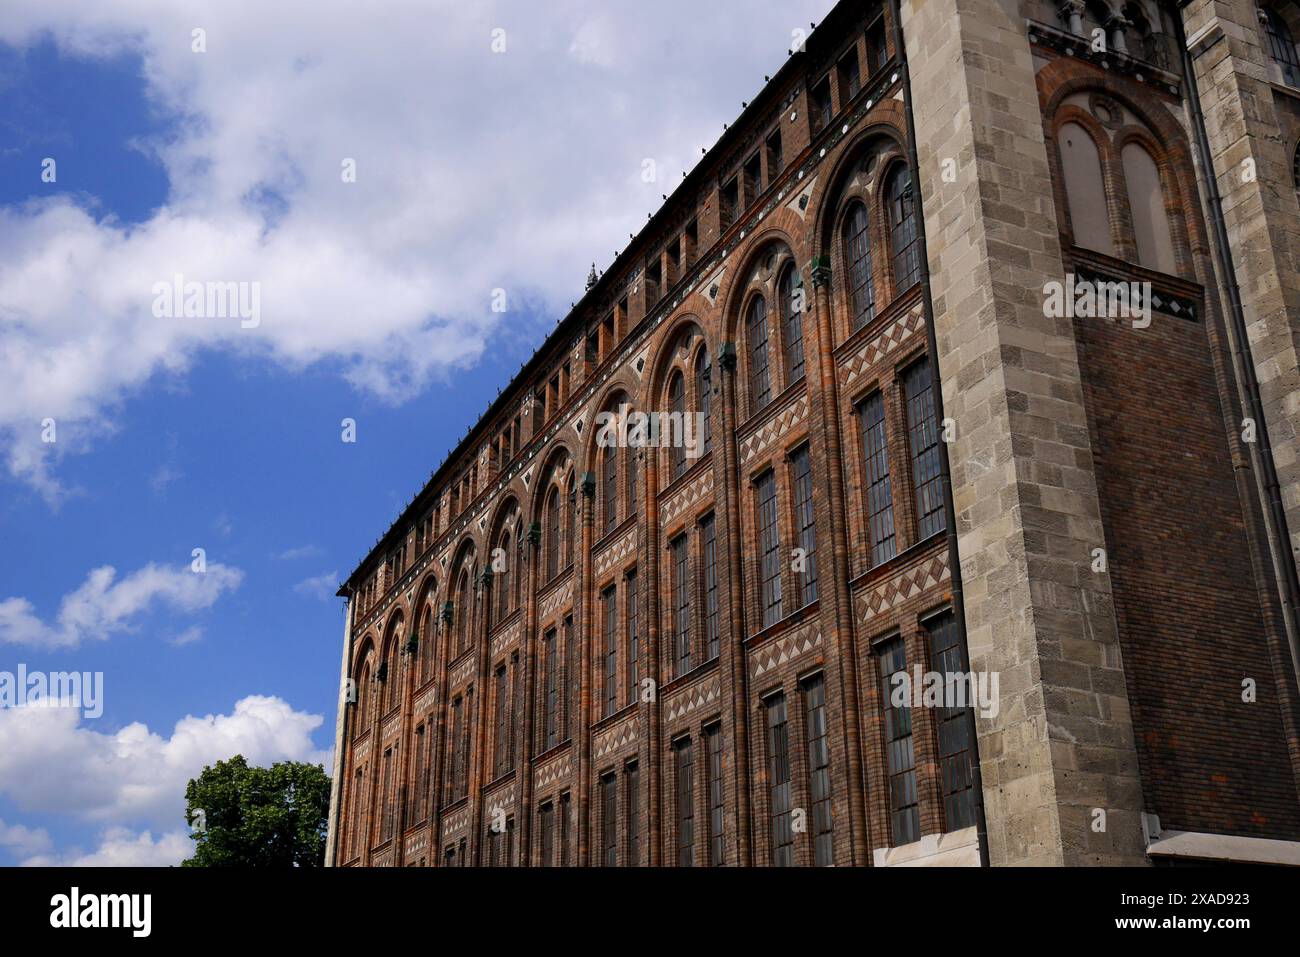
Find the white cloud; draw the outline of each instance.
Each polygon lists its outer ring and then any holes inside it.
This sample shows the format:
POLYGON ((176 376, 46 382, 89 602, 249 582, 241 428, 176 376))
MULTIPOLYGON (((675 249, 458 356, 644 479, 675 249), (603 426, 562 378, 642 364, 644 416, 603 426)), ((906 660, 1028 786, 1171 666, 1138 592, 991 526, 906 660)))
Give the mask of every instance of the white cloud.
MULTIPOLYGON (((146 223, 124 224, 60 195, 0 210, 0 431, 8 440, 7 469, 56 504, 68 492, 57 476, 57 457, 82 451, 115 428, 113 411, 161 374, 183 375, 203 349, 270 358, 291 370, 326 361, 360 390, 399 402, 475 359, 503 321, 514 340, 535 341, 551 323, 488 310, 492 288, 505 287, 516 310, 526 302, 552 319, 578 297, 591 259, 603 267, 721 130, 784 60, 792 29, 823 14, 832 0, 715 5, 672 0, 653 8, 572 0, 551 4, 394 0, 381 10, 314 0, 232 0, 203 8, 207 53, 191 52, 194 11, 166 0, 105 4, 95 0, 8 0, 0 40, 23 47, 49 35, 65 54, 91 56, 138 54, 152 107, 175 124, 162 139, 141 145, 162 163, 171 182, 167 200, 146 223), (154 318, 152 286, 179 273, 191 280, 260 282, 261 324, 244 330, 237 320, 154 318), (58 443, 40 443, 40 422, 49 416, 59 423, 58 443), (655 158, 661 182, 641 182, 642 159, 655 158), (507 52, 491 53, 491 30, 507 29, 507 52), (343 159, 356 159, 358 182, 341 182, 343 159)), ((33 172, 32 196, 43 192, 33 172)))
POLYGON ((318 545, 307 545, 298 547, 287 549, 273 556, 282 561, 292 561, 307 558, 317 557, 324 552, 318 545))
MULTIPOLYGON (((277 696, 249 696, 237 701, 231 714, 184 717, 176 723, 169 738, 157 734, 141 723, 133 723, 110 735, 89 729, 76 709, 20 708, 0 710, 0 793, 22 811, 64 815, 104 825, 100 848, 86 856, 74 848, 65 854, 37 855, 31 863, 176 863, 193 849, 183 830, 185 784, 205 767, 240 753, 252 764, 266 765, 283 759, 327 764, 330 754, 315 747, 310 736, 323 722, 323 716, 299 712, 277 696)), ((21 834, 30 853, 42 850, 34 831, 21 834)))
POLYGON ((8 849, 17 856, 26 856, 45 851, 52 846, 52 841, 47 831, 41 828, 33 829, 20 824, 10 825, 0 819, 0 846, 8 849))
POLYGON ((104 640, 114 634, 131 628, 136 617, 158 603, 183 612, 193 612, 209 607, 225 592, 236 589, 244 578, 241 570, 217 563, 209 564, 203 574, 192 572, 188 567, 172 568, 151 563, 118 580, 113 566, 103 566, 92 570, 83 584, 63 597, 56 620, 47 623, 38 616, 31 602, 22 596, 0 600, 0 643, 20 644, 52 648, 70 648, 88 640, 104 640))
POLYGON ((184 829, 161 834, 155 841, 150 830, 136 833, 127 828, 112 827, 105 830, 100 838, 100 846, 87 854, 76 848, 71 848, 61 853, 47 853, 35 854, 22 860, 22 866, 117 867, 159 867, 174 866, 193 854, 194 844, 184 829))
POLYGON ((339 578, 336 570, 302 580, 293 586, 293 590, 299 594, 310 596, 322 601, 326 601, 335 595, 338 589, 339 578))

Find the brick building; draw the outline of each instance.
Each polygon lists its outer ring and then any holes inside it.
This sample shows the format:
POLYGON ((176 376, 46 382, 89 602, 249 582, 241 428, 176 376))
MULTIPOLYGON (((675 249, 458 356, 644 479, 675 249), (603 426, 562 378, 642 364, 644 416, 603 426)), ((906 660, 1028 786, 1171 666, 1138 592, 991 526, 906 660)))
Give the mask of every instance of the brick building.
POLYGON ((1300 862, 1296 548, 1300 543, 1300 59, 1296 2, 908 0, 896 5, 843 0, 818 25, 566 318, 351 575, 328 856, 332 865, 672 865, 1131 864, 1192 858, 1300 862), (996 693, 989 708, 891 695, 898 673, 964 673, 996 693), (604 440, 604 413, 632 410, 698 425, 697 444, 604 440), (1117 289, 1134 282, 1131 313, 1051 308, 1049 289, 1117 289))

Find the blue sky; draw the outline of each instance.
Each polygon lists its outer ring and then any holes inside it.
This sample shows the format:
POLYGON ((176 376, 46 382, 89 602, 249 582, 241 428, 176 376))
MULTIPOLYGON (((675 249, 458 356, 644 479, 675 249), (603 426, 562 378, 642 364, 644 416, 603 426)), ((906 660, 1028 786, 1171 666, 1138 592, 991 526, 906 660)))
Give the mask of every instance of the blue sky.
POLYGON ((570 2, 552 5, 391 3, 375 18, 347 4, 136 4, 120 14, 84 0, 55 5, 17 0, 0 25, 0 384, 0 670, 104 672, 104 714, 92 719, 70 709, 0 708, 0 863, 176 863, 186 852, 183 783, 208 763, 241 750, 253 760, 330 760, 343 619, 336 587, 581 291, 591 260, 602 268, 783 59, 793 30, 822 15, 830 3, 723 4, 707 13, 673 0, 646 22, 641 6, 570 2), (230 320, 165 320, 150 315, 151 283, 180 271, 192 279, 261 283, 262 324, 250 330, 230 320), (205 549, 209 573, 197 584, 189 571, 192 549, 205 549), (505 288, 511 308, 502 316, 487 308, 493 288, 505 288), (358 442, 339 441, 342 418, 357 420, 358 442), (341 159, 357 160, 357 183, 340 181, 341 159), (743 15, 750 23, 731 43, 716 43, 743 15), (490 51, 491 30, 506 28, 507 51, 490 51), (45 418, 56 420, 57 442, 39 442, 45 418), (57 160, 57 181, 41 182, 44 158, 57 160), (642 182, 643 159, 655 158, 659 179, 642 182), (194 26, 205 29, 206 50, 193 50, 194 26))

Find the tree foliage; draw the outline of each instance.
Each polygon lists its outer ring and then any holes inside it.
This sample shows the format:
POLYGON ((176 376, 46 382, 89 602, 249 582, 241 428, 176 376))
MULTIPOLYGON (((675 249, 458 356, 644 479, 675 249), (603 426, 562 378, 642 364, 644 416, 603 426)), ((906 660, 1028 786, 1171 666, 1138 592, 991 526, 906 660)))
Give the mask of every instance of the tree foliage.
POLYGON ((200 776, 189 781, 186 790, 186 816, 196 848, 194 856, 182 862, 185 867, 323 867, 330 792, 330 782, 322 766, 295 762, 276 762, 270 768, 250 767, 241 754, 204 769, 200 776))

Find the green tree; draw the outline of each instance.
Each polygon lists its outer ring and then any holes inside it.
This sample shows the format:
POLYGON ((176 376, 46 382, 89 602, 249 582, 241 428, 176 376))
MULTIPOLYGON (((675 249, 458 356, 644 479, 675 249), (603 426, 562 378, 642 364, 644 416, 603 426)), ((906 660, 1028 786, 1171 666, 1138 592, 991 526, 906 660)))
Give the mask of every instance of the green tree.
POLYGON ((204 769, 200 776, 188 782, 186 790, 186 818, 197 846, 195 854, 181 865, 187 867, 323 867, 330 791, 330 783, 322 766, 295 762, 276 762, 270 768, 250 767, 241 754, 204 769))

